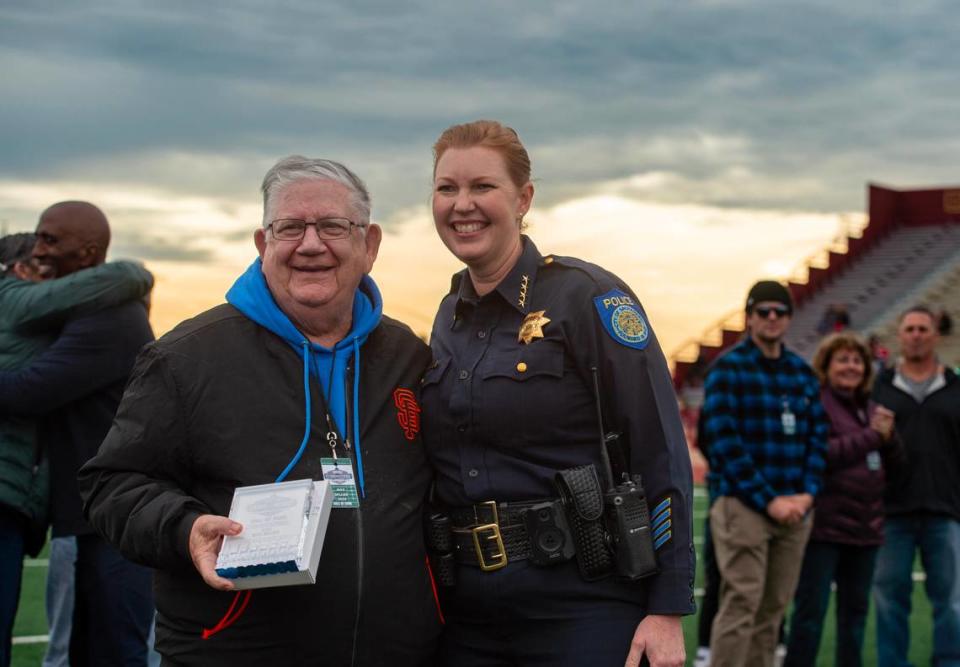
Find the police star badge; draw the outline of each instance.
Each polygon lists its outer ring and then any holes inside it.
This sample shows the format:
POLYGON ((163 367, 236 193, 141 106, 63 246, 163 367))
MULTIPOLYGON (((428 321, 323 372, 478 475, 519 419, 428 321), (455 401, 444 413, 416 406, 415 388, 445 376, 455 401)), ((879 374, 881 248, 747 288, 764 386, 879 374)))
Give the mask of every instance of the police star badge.
POLYGON ((540 311, 532 312, 527 315, 522 322, 519 330, 518 341, 527 344, 531 343, 534 338, 544 338, 543 327, 552 320, 544 316, 545 310, 540 311))

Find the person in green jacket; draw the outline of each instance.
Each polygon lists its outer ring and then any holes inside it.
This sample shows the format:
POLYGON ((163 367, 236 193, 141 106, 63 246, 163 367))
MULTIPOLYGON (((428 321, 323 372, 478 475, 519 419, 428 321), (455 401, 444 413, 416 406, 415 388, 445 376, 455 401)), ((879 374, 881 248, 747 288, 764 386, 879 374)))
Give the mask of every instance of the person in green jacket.
MULTIPOLYGON (((42 268, 32 262, 31 254, 35 238, 31 232, 0 237, 0 370, 18 370, 54 341, 64 321, 72 315, 95 311, 148 296, 154 279, 145 268, 133 262, 113 262, 73 273, 63 278, 46 280, 42 268)), ((48 527, 47 514, 49 487, 46 453, 38 446, 35 419, 0 412, 0 667, 9 666, 12 628, 17 609, 24 554, 36 555, 43 545, 48 527)))

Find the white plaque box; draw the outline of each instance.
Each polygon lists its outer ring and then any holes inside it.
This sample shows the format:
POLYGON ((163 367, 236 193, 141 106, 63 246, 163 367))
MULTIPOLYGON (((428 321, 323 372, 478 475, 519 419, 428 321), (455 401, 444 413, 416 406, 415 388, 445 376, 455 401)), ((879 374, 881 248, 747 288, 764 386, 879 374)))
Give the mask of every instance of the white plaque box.
POLYGON ((305 480, 293 481, 236 488, 228 517, 244 525, 242 532, 236 536, 225 536, 218 556, 216 568, 218 575, 231 580, 237 589, 246 589, 315 583, 319 560, 332 505, 333 494, 328 481, 305 480))

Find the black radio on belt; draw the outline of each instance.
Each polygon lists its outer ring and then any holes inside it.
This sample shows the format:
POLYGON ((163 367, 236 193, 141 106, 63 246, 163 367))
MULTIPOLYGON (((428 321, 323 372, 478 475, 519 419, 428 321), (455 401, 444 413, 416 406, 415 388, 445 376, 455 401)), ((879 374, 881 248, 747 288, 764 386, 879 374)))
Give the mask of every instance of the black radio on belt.
POLYGON ((558 485, 576 527, 581 571, 587 580, 599 578, 612 571, 622 578, 636 580, 656 573, 658 569, 652 539, 649 512, 641 477, 623 472, 620 483, 615 484, 608 448, 609 444, 616 444, 617 436, 604 434, 599 385, 596 368, 592 368, 598 422, 600 427, 601 469, 605 490, 601 491, 594 465, 562 471, 558 474, 558 485), (605 548, 598 544, 601 533, 605 548))
POLYGON ((597 415, 601 432, 601 459, 603 464, 607 489, 604 494, 604 513, 614 558, 615 570, 618 575, 629 580, 636 580, 656 573, 658 568, 653 546, 648 506, 640 475, 631 475, 622 472, 621 482, 615 486, 608 450, 609 443, 618 441, 616 434, 604 436, 600 392, 596 367, 592 370, 597 415))
POLYGON ((640 475, 635 475, 631 478, 624 474, 622 482, 604 492, 604 514, 614 557, 616 573, 621 577, 632 580, 639 579, 656 573, 658 569, 652 539, 648 507, 640 475))

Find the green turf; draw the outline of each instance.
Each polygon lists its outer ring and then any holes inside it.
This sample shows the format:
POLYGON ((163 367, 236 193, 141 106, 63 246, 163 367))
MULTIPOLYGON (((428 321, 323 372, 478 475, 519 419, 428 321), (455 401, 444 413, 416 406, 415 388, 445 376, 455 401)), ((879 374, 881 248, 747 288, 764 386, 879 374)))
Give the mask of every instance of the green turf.
POLYGON ((14 627, 14 636, 24 636, 45 635, 47 631, 44 603, 45 580, 47 571, 46 567, 25 567, 23 573, 21 594, 18 612, 14 627))
MULTIPOLYGON (((44 608, 44 594, 46 567, 25 567, 20 604, 13 636, 24 636, 43 635, 47 633, 44 608)), ((911 618, 911 638, 910 661, 915 664, 929 664, 932 641, 932 627, 930 606, 923 591, 921 583, 914 586, 913 611, 911 618)), ((18 644, 13 647, 12 667, 37 667, 41 663, 46 644, 18 644)), ((832 667, 835 638, 835 622, 832 602, 825 625, 818 662, 819 667, 832 667)), ((863 665, 876 665, 874 617, 871 609, 867 627, 863 665)), ((684 631, 689 665, 696 651, 697 629, 697 616, 691 616, 684 619, 684 631)), ((695 540, 702 536, 703 516, 706 511, 706 497, 702 494, 695 496, 694 509, 696 514, 694 522, 695 540)), ((697 587, 703 588, 702 566, 698 562, 697 587)), ((47 558, 46 551, 40 557, 47 558)))
POLYGON ((29 645, 16 645, 13 647, 11 667, 38 667, 42 662, 46 645, 44 644, 31 644, 29 645))
MULTIPOLYGON (((13 637, 47 635, 47 629, 44 602, 45 583, 47 569, 43 566, 25 564, 23 574, 18 612, 13 631, 13 637)), ((36 667, 41 664, 46 646, 45 642, 37 644, 17 644, 13 645, 11 667, 36 667)), ((49 541, 38 556, 39 559, 46 559, 49 555, 49 541)))
MULTIPOLYGON (((911 643, 909 655, 910 662, 914 664, 930 664, 930 656, 932 644, 932 623, 931 608, 924 592, 922 583, 916 583, 914 587, 912 612, 910 622, 911 643)), ((831 667, 834 662, 836 620, 835 622, 833 595, 826 620, 817 663, 819 667, 831 667)), ((863 665, 877 665, 875 642, 875 620, 872 605, 868 619, 863 656, 863 665)), ((684 619, 683 626, 689 665, 696 651, 698 616, 691 616, 684 619)), ((702 494, 695 496, 694 507, 695 516, 694 525, 695 540, 702 538, 703 519, 707 509, 707 498, 702 494)), ((702 564, 698 562, 696 585, 698 589, 703 587, 702 564)), ((699 541, 696 548, 699 554, 700 548, 699 541)))

